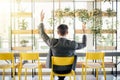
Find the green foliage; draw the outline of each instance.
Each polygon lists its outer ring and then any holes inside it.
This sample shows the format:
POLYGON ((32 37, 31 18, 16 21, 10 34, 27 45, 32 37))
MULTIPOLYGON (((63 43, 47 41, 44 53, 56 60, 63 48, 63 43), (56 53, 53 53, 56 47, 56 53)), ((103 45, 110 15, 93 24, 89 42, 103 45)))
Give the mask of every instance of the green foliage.
POLYGON ((116 15, 116 11, 115 13, 111 8, 108 8, 106 11, 108 15, 108 17, 115 16, 116 15))
POLYGON ((96 8, 97 9, 95 9, 91 12, 89 13, 90 17, 89 15, 89 20, 87 21, 91 22, 91 24, 90 29, 93 34, 97 35, 97 37, 101 36, 102 26, 102 20, 101 15, 102 17, 102 11, 101 10, 96 8))
POLYGON ((80 18, 82 22, 86 22, 90 17, 88 11, 89 10, 84 9, 80 9, 79 13, 80 12, 79 18, 80 18))
POLYGON ((70 8, 65 8, 64 10, 65 12, 69 12, 70 10, 70 8))
POLYGON ((102 16, 102 11, 101 10, 96 8, 96 9, 93 10, 93 16, 100 17, 98 16, 102 16))
POLYGON ((26 40, 21 40, 20 43, 22 46, 26 46, 26 43, 30 42, 26 40))
POLYGON ((112 2, 112 0, 104 0, 104 2, 112 2))
POLYGON ((52 28, 54 22, 55 25, 58 21, 57 20, 57 19, 50 18, 49 17, 48 22, 52 28))
POLYGON ((28 24, 25 20, 24 18, 19 24, 19 28, 22 30, 26 30, 28 25, 28 24))

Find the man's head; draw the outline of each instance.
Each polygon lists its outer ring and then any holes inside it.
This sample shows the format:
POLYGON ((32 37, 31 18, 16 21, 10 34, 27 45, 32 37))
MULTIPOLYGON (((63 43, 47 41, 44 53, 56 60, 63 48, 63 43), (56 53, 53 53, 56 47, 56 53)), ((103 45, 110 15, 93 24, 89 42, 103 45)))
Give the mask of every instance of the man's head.
POLYGON ((61 36, 66 36, 68 33, 68 26, 65 24, 60 24, 57 29, 57 33, 61 36))

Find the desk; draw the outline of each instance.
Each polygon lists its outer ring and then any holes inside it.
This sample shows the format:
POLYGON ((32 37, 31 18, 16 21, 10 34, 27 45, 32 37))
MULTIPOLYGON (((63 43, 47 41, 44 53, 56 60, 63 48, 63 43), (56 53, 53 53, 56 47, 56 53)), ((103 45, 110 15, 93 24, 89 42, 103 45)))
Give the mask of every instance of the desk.
MULTIPOLYGON (((105 56, 120 56, 120 51, 103 51, 101 52, 105 52, 105 56)), ((39 52, 40 53, 40 57, 46 57, 48 53, 46 52, 34 51, 27 51, 30 52, 39 52)), ((85 53, 87 52, 82 51, 81 52, 77 52, 75 53, 79 56, 77 57, 85 57, 85 53)), ((19 57, 19 52, 13 51, 11 52, 15 53, 15 57, 19 57)), ((94 51, 89 51, 92 52, 96 52, 94 51)))

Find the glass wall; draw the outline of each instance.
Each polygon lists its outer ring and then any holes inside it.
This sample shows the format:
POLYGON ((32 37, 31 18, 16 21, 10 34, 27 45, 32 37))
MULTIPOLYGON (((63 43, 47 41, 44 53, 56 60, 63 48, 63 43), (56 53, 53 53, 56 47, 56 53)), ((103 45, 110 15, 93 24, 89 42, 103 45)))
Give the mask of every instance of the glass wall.
POLYGON ((11 15, 10 10, 10 5, 11 7, 10 1, 0 1, 0 50, 3 49, 9 49, 10 48, 9 43, 10 45, 10 34, 9 36, 10 32, 10 13, 11 15))
POLYGON ((0 10, 1 8, 0 17, 0 21, 3 23, 0 23, 1 28, 0 31, 0 49, 15 50, 21 50, 22 48, 17 49, 19 48, 17 47, 22 47, 27 49, 30 50, 36 50, 44 52, 48 52, 48 47, 43 41, 38 33, 37 26, 39 25, 40 21, 40 12, 43 10, 45 13, 45 18, 44 22, 45 26, 45 29, 47 33, 50 37, 58 38, 57 31, 57 26, 60 24, 67 24, 69 27, 69 33, 67 37, 68 39, 73 40, 80 42, 83 34, 82 31, 82 24, 85 22, 87 38, 88 38, 87 43, 87 47, 82 50, 95 50, 93 49, 100 50, 115 50, 117 46, 117 50, 119 50, 120 48, 119 43, 120 45, 119 28, 119 2, 114 1, 110 2, 105 1, 97 2, 90 0, 85 1, 77 0, 73 0, 69 1, 65 0, 55 1, 49 1, 27 0, 13 0, 7 1, 9 0, 2 0, 4 1, 0 1, 0 10), (26 30, 21 30, 22 27, 27 27, 26 30), (98 30, 98 34, 92 34, 97 32, 98 30), (95 17, 98 13, 99 17, 97 15, 97 18, 95 17), (21 43, 26 43, 26 45, 21 43), (97 21, 98 18, 98 23, 97 21))
MULTIPOLYGON (((67 37, 68 39, 73 40, 80 42, 82 41, 82 34, 83 36, 82 27, 82 26, 84 22, 86 27, 87 43, 87 47, 81 50, 75 51, 77 52, 81 51, 98 50, 120 50, 120 29, 119 25, 120 21, 120 9, 119 11, 120 6, 120 2, 112 1, 109 2, 105 1, 97 1, 99 2, 92 0, 55 0, 54 1, 48 0, 0 0, 0 28, 0 50, 7 51, 38 51, 42 53, 48 53, 49 48, 43 41, 38 33, 38 26, 40 22, 40 13, 41 11, 45 12, 45 17, 44 21, 45 29, 46 33, 52 38, 58 38, 57 31, 57 26, 60 24, 67 24, 69 27, 69 33, 67 37)), ((113 59, 112 58, 107 58, 107 56, 105 61, 110 61, 113 59)), ((79 62, 85 58, 78 58, 79 62)), ((113 58, 115 63, 115 58, 113 58)))

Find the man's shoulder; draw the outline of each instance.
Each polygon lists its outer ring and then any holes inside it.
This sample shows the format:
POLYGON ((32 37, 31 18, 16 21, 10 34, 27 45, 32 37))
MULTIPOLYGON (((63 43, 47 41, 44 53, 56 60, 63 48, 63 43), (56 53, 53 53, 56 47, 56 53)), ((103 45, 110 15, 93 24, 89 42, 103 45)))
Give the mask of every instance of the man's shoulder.
POLYGON ((64 38, 51 38, 51 42, 55 43, 68 44, 76 43, 76 41, 64 38))

